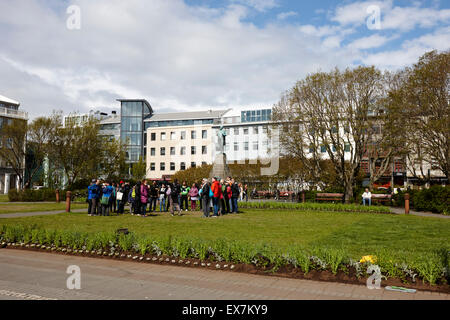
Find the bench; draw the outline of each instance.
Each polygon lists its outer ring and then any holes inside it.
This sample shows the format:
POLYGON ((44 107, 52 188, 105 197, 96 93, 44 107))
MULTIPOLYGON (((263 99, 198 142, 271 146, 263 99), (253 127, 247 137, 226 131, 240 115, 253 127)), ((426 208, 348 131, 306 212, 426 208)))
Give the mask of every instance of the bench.
POLYGON ((389 194, 372 194, 371 199, 372 202, 391 202, 392 196, 389 194))
POLYGON ((343 199, 344 194, 342 193, 317 193, 315 199, 317 201, 342 201, 343 199))
POLYGON ((284 192, 280 192, 279 195, 280 199, 283 198, 291 198, 293 193, 292 191, 282 191, 284 192))
POLYGON ((256 199, 267 199, 271 197, 272 197, 272 193, 269 191, 257 191, 256 194, 253 194, 253 198, 256 199))

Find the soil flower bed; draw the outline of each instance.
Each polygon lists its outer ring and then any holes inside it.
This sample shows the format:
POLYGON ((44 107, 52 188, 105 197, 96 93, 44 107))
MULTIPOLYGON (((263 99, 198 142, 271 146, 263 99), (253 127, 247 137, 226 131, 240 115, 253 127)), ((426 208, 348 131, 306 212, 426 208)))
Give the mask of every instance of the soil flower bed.
POLYGON ((0 248, 30 250, 90 257, 133 261, 137 263, 153 263, 221 270, 325 281, 333 281, 357 284, 365 284, 369 275, 366 270, 375 262, 381 271, 383 287, 387 285, 450 293, 449 280, 449 263, 450 253, 448 248, 432 252, 416 261, 400 261, 388 252, 382 251, 353 260, 342 250, 331 248, 314 248, 310 249, 294 246, 282 251, 278 248, 265 244, 256 245, 238 241, 228 241, 224 240, 206 241, 195 239, 166 237, 153 239, 147 235, 141 236, 132 233, 122 234, 111 232, 90 233, 74 231, 65 231, 38 229, 18 225, 13 226, 4 226, 0 232, 0 248))

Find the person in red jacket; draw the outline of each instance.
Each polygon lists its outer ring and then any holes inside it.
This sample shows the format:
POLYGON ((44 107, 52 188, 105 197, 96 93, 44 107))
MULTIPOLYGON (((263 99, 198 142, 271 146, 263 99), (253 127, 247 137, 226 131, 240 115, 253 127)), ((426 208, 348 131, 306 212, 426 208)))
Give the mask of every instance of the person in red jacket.
POLYGON ((217 217, 218 215, 221 194, 222 192, 220 184, 218 180, 219 179, 215 177, 211 180, 213 181, 211 187, 211 189, 213 193, 213 201, 214 213, 212 217, 217 217))
POLYGON ((141 210, 141 215, 145 217, 146 215, 146 211, 148 199, 149 192, 147 182, 148 181, 144 179, 142 182, 140 189, 141 210))

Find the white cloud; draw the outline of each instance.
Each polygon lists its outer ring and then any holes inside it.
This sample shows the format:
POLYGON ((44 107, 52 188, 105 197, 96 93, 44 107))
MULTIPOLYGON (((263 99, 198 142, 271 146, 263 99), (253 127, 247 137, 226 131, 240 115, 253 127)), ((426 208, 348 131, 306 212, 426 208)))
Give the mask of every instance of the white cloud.
POLYGON ((357 39, 350 43, 348 46, 349 47, 353 49, 366 49, 377 48, 382 46, 395 37, 391 38, 390 38, 383 36, 378 35, 380 34, 375 34, 370 36, 357 39))
POLYGON ((231 0, 231 2, 235 3, 239 3, 253 8, 259 11, 264 11, 278 7, 278 4, 276 0, 231 0))
POLYGON ((297 12, 291 11, 287 11, 289 12, 284 12, 280 13, 277 15, 277 19, 281 20, 285 20, 285 19, 290 17, 297 16, 298 14, 297 12))

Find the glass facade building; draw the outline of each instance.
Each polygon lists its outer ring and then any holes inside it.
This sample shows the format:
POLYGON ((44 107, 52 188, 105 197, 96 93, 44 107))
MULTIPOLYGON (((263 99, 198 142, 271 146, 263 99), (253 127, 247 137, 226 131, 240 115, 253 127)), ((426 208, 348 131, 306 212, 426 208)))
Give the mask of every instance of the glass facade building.
POLYGON ((270 121, 271 119, 271 114, 272 110, 270 109, 261 109, 263 110, 258 110, 242 111, 241 114, 241 123, 252 122, 270 121))
POLYGON ((153 113, 152 107, 150 105, 146 100, 117 100, 121 102, 121 118, 120 133, 121 139, 126 146, 127 152, 127 161, 131 163, 139 161, 139 157, 145 158, 144 145, 144 119, 150 117, 153 113))

